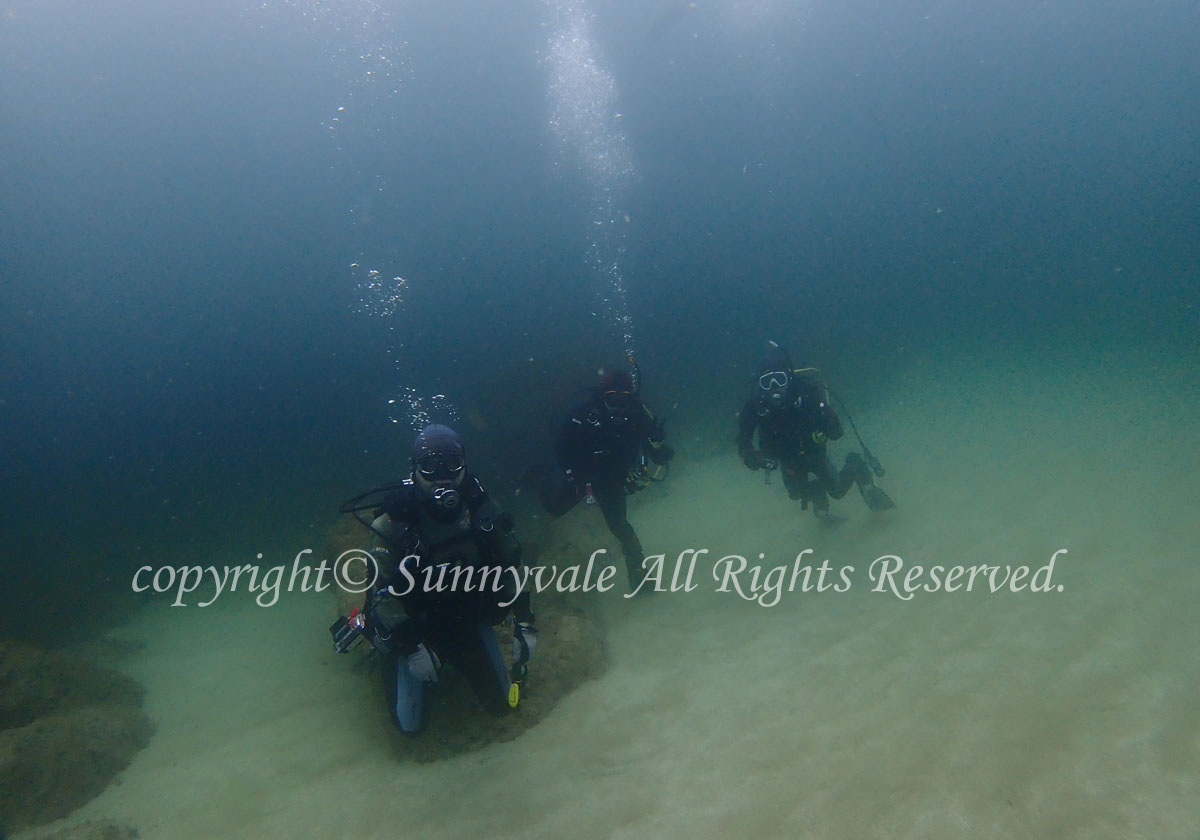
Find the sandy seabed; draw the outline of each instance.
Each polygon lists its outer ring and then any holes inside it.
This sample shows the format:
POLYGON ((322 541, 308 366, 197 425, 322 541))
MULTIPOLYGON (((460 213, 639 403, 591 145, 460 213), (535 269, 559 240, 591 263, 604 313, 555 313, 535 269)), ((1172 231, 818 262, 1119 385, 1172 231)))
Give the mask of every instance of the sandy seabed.
POLYGON ((680 453, 668 485, 636 496, 630 515, 649 553, 708 548, 697 568, 696 590, 627 601, 614 592, 603 603, 610 669, 562 701, 547 719, 515 740, 447 760, 423 765, 408 759, 391 731, 378 693, 329 650, 329 600, 296 595, 266 610, 232 597, 206 610, 155 605, 118 635, 142 638, 148 646, 125 669, 144 683, 157 734, 115 785, 68 820, 109 819, 137 827, 142 838, 646 837, 721 838, 1195 838, 1200 824, 1200 631, 1197 504, 1200 482, 1196 388, 1188 370, 1126 359, 1121 362, 1060 363, 1031 372, 1017 361, 975 359, 917 365, 866 406, 857 419, 889 471, 882 482, 900 508, 872 515, 853 492, 833 507, 848 520, 828 529, 739 462, 729 441, 704 441, 674 429, 680 453), (1043 564, 1063 548, 1050 593, 918 593, 910 602, 873 590, 867 569, 875 557, 894 553, 911 565, 1043 564), (849 592, 787 593, 770 609, 720 591, 707 570, 725 553, 788 566, 806 548, 815 563, 855 567, 849 592))

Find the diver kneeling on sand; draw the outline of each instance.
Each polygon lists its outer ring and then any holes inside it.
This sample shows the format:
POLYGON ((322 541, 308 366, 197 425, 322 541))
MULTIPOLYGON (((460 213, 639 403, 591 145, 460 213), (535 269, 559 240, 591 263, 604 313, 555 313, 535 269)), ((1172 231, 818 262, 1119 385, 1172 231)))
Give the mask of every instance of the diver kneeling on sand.
POLYGON ((739 454, 747 468, 767 470, 766 479, 769 483, 770 470, 781 469, 784 484, 790 498, 801 502, 802 510, 812 504, 814 515, 828 522, 841 521, 829 512, 829 498, 840 499, 856 483, 864 501, 872 511, 881 511, 896 507, 885 492, 875 484, 872 475, 883 476, 884 470, 859 437, 863 453, 847 453, 842 470, 836 470, 827 452, 827 441, 840 439, 844 433, 840 420, 829 402, 829 392, 815 369, 794 369, 786 352, 771 340, 759 366, 756 391, 747 401, 740 412, 737 442, 739 454), (755 449, 754 438, 757 432, 759 447, 755 449))
POLYGON ((458 434, 447 426, 429 425, 415 438, 410 478, 368 491, 343 504, 341 511, 355 515, 373 534, 368 573, 374 584, 368 591, 362 611, 340 619, 331 628, 337 650, 345 652, 366 636, 385 659, 385 689, 395 722, 404 733, 416 734, 425 726, 427 685, 438 682, 443 660, 450 663, 468 680, 482 705, 493 714, 505 714, 518 704, 520 681, 537 642, 529 591, 519 591, 517 581, 523 581, 521 551, 510 517, 502 512, 466 467, 465 450, 458 434), (512 669, 506 667, 493 626, 514 618, 512 669), (371 519, 362 514, 373 509, 371 519))

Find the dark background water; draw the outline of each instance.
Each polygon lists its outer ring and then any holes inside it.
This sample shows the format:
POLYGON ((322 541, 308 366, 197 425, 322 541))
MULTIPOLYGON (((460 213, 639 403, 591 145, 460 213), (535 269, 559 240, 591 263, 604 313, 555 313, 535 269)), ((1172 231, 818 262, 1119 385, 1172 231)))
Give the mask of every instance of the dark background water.
POLYGON ((765 338, 776 337, 841 380, 860 405, 907 357, 998 343, 1030 357, 1054 347, 1100 352, 1155 343, 1182 360, 1195 355, 1200 205, 1200 11, 1195 3, 678 3, 594 3, 590 53, 611 76, 634 174, 606 183, 551 130, 550 44, 563 13, 541 2, 372 5, 11 1, 0 8, 0 315, 3 543, 0 627, 15 633, 33 610, 52 610, 67 637, 129 609, 128 574, 144 562, 248 562, 261 550, 276 561, 318 541, 342 497, 403 470, 412 429, 389 401, 409 387, 426 399, 443 392, 458 409, 477 469, 504 495, 522 466, 537 457, 571 394, 624 352, 620 332, 602 312, 607 283, 589 268, 596 202, 610 187, 624 246, 619 263, 649 394, 661 407, 679 403, 674 426, 719 442, 765 338), (404 306, 387 318, 362 314, 358 282, 369 267, 407 278, 404 306))

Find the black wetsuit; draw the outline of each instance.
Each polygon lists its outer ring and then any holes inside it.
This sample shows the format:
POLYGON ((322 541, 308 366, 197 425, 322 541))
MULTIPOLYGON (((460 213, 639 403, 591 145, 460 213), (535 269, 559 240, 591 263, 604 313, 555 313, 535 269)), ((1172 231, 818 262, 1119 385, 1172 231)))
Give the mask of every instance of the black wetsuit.
POLYGON ((409 479, 383 502, 371 527, 377 537, 372 552, 378 568, 377 582, 365 605, 366 633, 385 654, 385 690, 394 721, 407 733, 416 733, 425 725, 424 685, 407 667, 407 658, 422 643, 443 662, 449 662, 467 679, 484 708, 496 714, 508 713, 510 680, 493 627, 506 619, 510 609, 517 621, 533 623, 530 594, 527 588, 518 595, 513 570, 522 573, 521 550, 508 516, 502 513, 473 476, 465 476, 461 486, 462 501, 453 512, 436 507, 409 479), (441 580, 445 591, 432 591, 441 580), (486 568, 490 577, 480 577, 486 568))
POLYGON ((804 508, 811 502, 817 512, 828 511, 828 497, 840 500, 862 475, 862 469, 856 464, 848 465, 838 472, 827 454, 826 440, 839 440, 844 434, 840 420, 828 401, 824 386, 795 371, 781 406, 773 406, 762 392, 746 401, 739 417, 738 450, 749 468, 756 469, 766 466, 755 454, 754 437, 757 431, 760 453, 780 468, 789 498, 800 500, 804 508))
POLYGON ((643 453, 655 464, 665 465, 673 455, 671 448, 663 443, 665 435, 661 426, 640 400, 636 400, 625 417, 608 412, 597 394, 572 410, 564 421, 555 444, 558 467, 544 470, 537 487, 543 506, 553 516, 562 516, 586 497, 589 485, 610 530, 620 543, 631 585, 636 585, 642 578, 643 551, 639 538, 627 518, 627 487, 643 453))

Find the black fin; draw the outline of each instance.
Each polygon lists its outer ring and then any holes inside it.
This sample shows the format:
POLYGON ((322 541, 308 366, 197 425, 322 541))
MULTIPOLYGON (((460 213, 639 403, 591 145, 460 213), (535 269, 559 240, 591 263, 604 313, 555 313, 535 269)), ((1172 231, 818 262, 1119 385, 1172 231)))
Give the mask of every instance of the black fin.
POLYGON ((897 506, 881 488, 873 484, 859 486, 859 489, 864 501, 870 510, 877 512, 893 509, 897 506))

